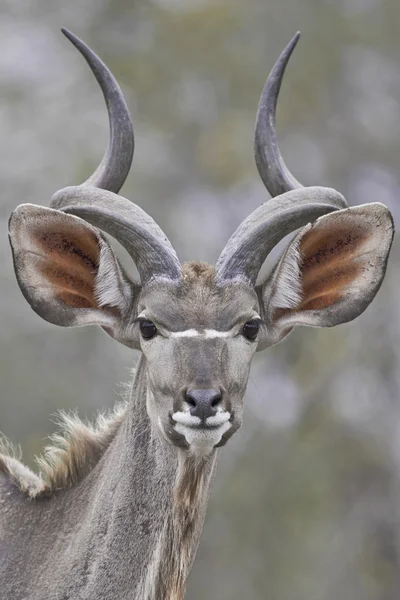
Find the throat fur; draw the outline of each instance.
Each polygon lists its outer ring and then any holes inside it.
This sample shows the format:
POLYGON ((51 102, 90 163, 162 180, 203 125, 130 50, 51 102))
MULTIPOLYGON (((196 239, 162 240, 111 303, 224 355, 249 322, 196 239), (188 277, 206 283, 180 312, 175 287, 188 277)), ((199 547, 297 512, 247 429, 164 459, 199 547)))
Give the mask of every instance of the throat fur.
POLYGON ((204 521, 206 506, 208 501, 211 483, 215 470, 217 450, 210 456, 200 459, 184 455, 180 456, 177 476, 173 492, 173 500, 170 518, 165 523, 161 536, 161 544, 162 550, 159 554, 159 567, 156 579, 155 594, 154 598, 169 600, 183 600, 185 594, 186 582, 197 548, 204 521))

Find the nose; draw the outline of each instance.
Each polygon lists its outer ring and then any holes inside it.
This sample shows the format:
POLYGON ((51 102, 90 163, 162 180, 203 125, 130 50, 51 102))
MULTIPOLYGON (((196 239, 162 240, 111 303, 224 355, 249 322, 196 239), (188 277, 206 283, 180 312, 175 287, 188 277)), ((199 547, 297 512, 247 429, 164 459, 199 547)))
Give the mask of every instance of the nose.
POLYGON ((185 398, 186 402, 191 406, 190 411, 190 415, 199 417, 203 423, 205 422, 208 417, 214 416, 217 412, 217 407, 220 403, 222 399, 222 395, 220 391, 216 389, 188 389, 185 398))

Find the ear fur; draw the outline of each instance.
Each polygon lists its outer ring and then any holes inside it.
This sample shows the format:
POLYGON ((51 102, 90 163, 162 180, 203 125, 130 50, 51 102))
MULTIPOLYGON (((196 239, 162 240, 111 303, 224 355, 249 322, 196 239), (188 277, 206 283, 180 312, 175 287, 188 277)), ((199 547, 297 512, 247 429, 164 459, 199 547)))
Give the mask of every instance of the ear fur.
POLYGON ((379 202, 341 210, 321 217, 314 223, 304 227, 289 245, 271 274, 259 290, 267 327, 258 349, 262 349, 279 341, 288 334, 295 325, 305 325, 317 327, 330 327, 352 320, 362 313, 374 298, 383 280, 394 232, 393 220, 388 209, 379 202))
POLYGON ((132 311, 139 288, 128 279, 107 241, 98 230, 81 219, 53 209, 27 204, 18 207, 11 216, 9 223, 9 236, 13 254, 15 272, 21 291, 30 305, 41 317, 50 322, 65 327, 95 324, 102 326, 110 335, 125 344, 131 346, 131 342, 125 338, 123 323, 128 314, 132 311))

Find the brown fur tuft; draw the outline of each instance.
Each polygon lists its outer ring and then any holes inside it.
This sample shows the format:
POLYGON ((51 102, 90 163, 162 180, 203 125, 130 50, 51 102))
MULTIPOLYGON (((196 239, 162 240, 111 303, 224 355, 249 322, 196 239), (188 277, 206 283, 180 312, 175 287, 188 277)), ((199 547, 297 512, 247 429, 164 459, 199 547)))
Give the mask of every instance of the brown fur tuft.
POLYGON ((18 489, 32 498, 50 494, 57 490, 69 488, 75 485, 85 477, 97 463, 114 438, 124 418, 126 405, 122 403, 117 405, 109 415, 99 414, 94 425, 84 423, 78 416, 61 413, 58 423, 60 427, 60 433, 56 433, 50 437, 51 444, 45 448, 42 456, 36 459, 40 470, 40 475, 36 474, 20 462, 21 456, 20 450, 14 448, 11 443, 4 438, 0 439, 0 472, 10 477, 18 489))
POLYGON ((185 262, 182 267, 182 272, 184 281, 190 284, 196 283, 197 282, 210 288, 214 286, 215 282, 215 267, 207 263, 201 262, 185 262))

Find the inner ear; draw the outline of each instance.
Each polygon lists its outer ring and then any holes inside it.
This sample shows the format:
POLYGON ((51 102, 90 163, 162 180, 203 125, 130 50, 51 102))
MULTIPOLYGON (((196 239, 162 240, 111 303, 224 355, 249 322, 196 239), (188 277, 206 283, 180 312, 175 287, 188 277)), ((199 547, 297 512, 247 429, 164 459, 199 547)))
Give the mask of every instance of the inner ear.
POLYGON ((322 217, 302 230, 291 242, 272 273, 262 286, 261 295, 268 328, 268 339, 263 340, 260 349, 280 340, 296 325, 306 325, 318 327, 330 327, 352 320, 362 313, 373 299, 383 280, 394 231, 392 218, 387 208, 377 203, 340 210, 322 217))
POLYGON ((32 242, 37 253, 34 263, 39 272, 53 289, 59 300, 74 308, 98 308, 95 290, 95 282, 98 274, 100 261, 100 248, 99 241, 93 232, 84 230, 78 225, 73 232, 62 223, 57 231, 47 231, 46 226, 37 228, 33 233, 32 242))
POLYGON ((300 267, 302 287, 302 298, 296 310, 320 310, 332 305, 339 301, 344 292, 368 271, 368 262, 364 259, 373 248, 371 241, 371 230, 362 219, 350 218, 350 212, 348 218, 339 221, 332 219, 320 222, 319 227, 308 229, 301 238, 299 245, 300 257, 300 267))
POLYGON ((81 309, 96 309, 95 282, 99 270, 102 241, 97 231, 78 218, 50 209, 45 209, 31 205, 22 205, 13 214, 10 220, 10 240, 13 251, 16 274, 24 295, 31 304, 36 304, 41 294, 52 296, 55 302, 59 302, 66 307, 81 309))
POLYGON ((57 210, 27 204, 19 206, 11 217, 9 225, 10 239, 13 252, 15 272, 22 292, 33 309, 43 318, 52 323, 63 326, 77 326, 95 324, 102 326, 109 334, 125 344, 132 345, 126 338, 126 318, 141 288, 131 282, 125 274, 108 242, 98 230, 81 219, 57 210))

